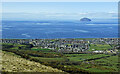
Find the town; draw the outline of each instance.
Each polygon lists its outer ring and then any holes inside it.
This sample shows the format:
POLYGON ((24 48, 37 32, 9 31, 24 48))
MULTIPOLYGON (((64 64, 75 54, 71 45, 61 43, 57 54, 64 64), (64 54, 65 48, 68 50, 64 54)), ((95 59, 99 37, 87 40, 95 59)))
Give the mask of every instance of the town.
POLYGON ((41 48, 44 49, 49 49, 53 50, 57 52, 62 52, 66 53, 73 52, 91 52, 89 51, 96 53, 118 53, 119 46, 118 42, 119 44, 119 39, 117 38, 90 38, 86 39, 88 38, 79 39, 75 38, 77 39, 2 39, 1 38, 0 43, 11 43, 16 44, 14 43, 19 44, 31 44, 35 47, 41 48), (98 44, 98 48, 100 48, 99 45, 100 45, 103 47, 101 47, 103 50, 97 50, 97 48, 93 48, 92 46, 94 45, 94 47, 97 47, 98 44), (105 48, 103 46, 106 46, 104 45, 109 46, 109 48, 105 47, 105 48), (107 49, 105 50, 103 49, 107 49))

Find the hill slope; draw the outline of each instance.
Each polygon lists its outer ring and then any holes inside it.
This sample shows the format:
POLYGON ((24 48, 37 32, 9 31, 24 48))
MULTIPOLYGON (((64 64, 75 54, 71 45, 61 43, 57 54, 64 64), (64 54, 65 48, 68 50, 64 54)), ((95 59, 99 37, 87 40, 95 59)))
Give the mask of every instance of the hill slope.
POLYGON ((61 70, 55 69, 54 68, 43 65, 42 65, 39 63, 31 61, 24 59, 19 56, 15 55, 14 53, 6 52, 3 51, 2 54, 2 71, 9 72, 63 72, 61 70))

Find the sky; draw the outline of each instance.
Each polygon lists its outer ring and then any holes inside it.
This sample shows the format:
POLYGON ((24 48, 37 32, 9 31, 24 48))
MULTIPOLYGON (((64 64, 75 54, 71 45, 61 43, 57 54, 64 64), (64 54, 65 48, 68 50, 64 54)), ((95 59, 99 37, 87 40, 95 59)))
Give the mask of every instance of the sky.
POLYGON ((54 19, 59 20, 77 20, 83 17, 95 18, 104 19, 115 19, 117 18, 118 8, 118 2, 4 2, 2 5, 3 12, 2 10, 3 18, 3 20, 56 20, 54 19))
POLYGON ((119 0, 0 0, 3 2, 119 2, 119 0))

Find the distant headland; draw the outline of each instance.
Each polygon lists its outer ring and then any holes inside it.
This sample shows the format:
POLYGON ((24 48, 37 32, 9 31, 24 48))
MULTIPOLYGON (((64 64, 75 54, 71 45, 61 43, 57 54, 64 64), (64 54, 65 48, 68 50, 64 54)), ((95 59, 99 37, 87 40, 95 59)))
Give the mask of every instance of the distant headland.
POLYGON ((79 20, 82 21, 86 21, 84 22, 93 21, 91 19, 87 18, 83 18, 79 20))

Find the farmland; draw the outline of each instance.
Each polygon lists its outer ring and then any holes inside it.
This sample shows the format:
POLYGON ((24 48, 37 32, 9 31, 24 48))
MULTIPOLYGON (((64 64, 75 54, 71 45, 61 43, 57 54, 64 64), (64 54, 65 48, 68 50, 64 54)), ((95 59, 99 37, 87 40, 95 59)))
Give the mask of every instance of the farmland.
MULTIPOLYGON (((51 72, 56 72, 56 68, 58 72, 62 72, 63 71, 67 73, 82 73, 87 72, 85 73, 102 72, 118 72, 119 67, 118 54, 116 53, 89 53, 89 51, 94 51, 91 49, 99 50, 103 50, 105 51, 113 48, 108 44, 90 44, 90 50, 89 48, 88 52, 67 52, 69 53, 57 52, 56 50, 34 46, 30 44, 24 44, 8 43, 3 43, 2 46, 3 46, 3 50, 1 50, 5 53, 7 53, 6 57, 12 54, 12 57, 16 57, 21 58, 25 60, 30 62, 34 62, 38 64, 38 63, 47 67, 52 67, 51 70, 53 71, 47 70, 51 72)), ((8 71, 8 69, 7 68, 3 68, 2 71, 8 71)), ((35 70, 29 70, 32 72, 38 71, 37 69, 35 70)), ((26 66, 26 70, 27 72, 27 68, 30 69, 27 67, 26 66)), ((25 64, 27 63, 21 62, 25 64)), ((72 44, 67 44, 70 45, 72 44)), ((5 66, 4 64, 3 67, 5 66)), ((18 71, 17 69, 16 71, 18 71)), ((46 70, 45 72, 47 72, 46 70)))
POLYGON ((110 45, 106 44, 91 44, 90 47, 89 51, 92 51, 92 49, 97 50, 107 50, 112 48, 110 45))
POLYGON ((57 69, 65 71, 69 73, 76 72, 74 73, 81 72, 118 72, 118 57, 117 55, 105 54, 64 54, 56 53, 51 51, 51 53, 48 53, 48 51, 45 52, 44 50, 44 52, 32 50, 16 50, 10 49, 12 50, 5 50, 3 51, 15 53, 17 55, 21 56, 21 57, 26 59, 27 60, 34 61, 40 63, 44 65, 54 67, 52 68, 57 68, 57 69), (91 59, 93 60, 90 60, 91 59))

